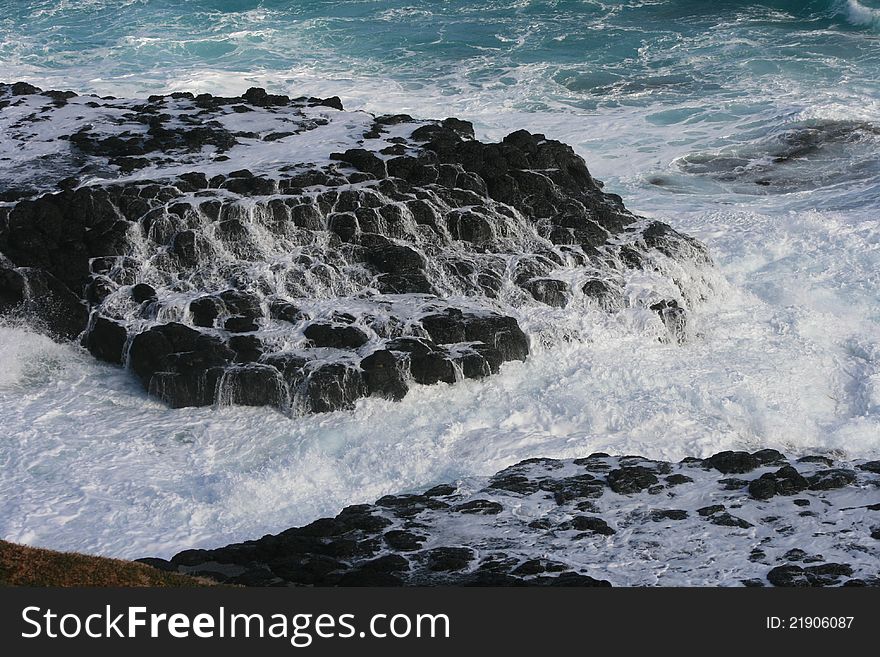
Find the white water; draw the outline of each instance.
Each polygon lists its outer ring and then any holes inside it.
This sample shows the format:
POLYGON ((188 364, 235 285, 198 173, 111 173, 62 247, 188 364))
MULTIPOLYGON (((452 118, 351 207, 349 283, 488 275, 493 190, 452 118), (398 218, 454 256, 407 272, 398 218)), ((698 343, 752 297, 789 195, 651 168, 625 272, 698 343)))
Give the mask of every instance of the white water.
MULTIPOLYGON (((684 176, 676 163, 689 154, 760 145, 786 124, 812 120, 880 123, 880 102, 856 58, 840 56, 806 34, 798 37, 823 60, 822 81, 805 76, 797 58, 775 42, 766 57, 737 58, 738 49, 751 47, 741 25, 730 24, 670 46, 691 67, 718 63, 702 49, 729 48, 723 64, 758 72, 741 85, 732 68, 727 93, 703 101, 691 96, 654 103, 631 92, 607 96, 592 110, 558 100, 570 91, 553 82, 543 63, 526 63, 504 71, 497 85, 471 83, 466 75, 447 77, 435 86, 339 67, 318 70, 293 64, 282 72, 255 68, 246 74, 201 65, 169 76, 104 79, 83 67, 60 74, 23 64, 14 68, 36 84, 121 95, 181 90, 239 93, 254 83, 297 94, 340 95, 347 107, 428 117, 458 116, 475 121, 479 137, 495 139, 521 126, 569 142, 585 157, 593 173, 622 195, 633 210, 656 216, 706 242, 718 267, 713 296, 696 310, 694 336, 683 346, 660 343, 636 313, 607 320, 579 312, 522 318, 534 331, 552 324, 586 328, 586 340, 537 349, 527 363, 508 363, 500 375, 481 381, 414 389, 401 403, 363 399, 355 411, 292 419, 261 408, 170 410, 149 398, 125 371, 98 363, 78 347, 57 345, 21 327, 0 327, 0 536, 11 541, 120 556, 169 555, 186 547, 207 547, 278 531, 339 510, 342 506, 470 475, 492 473, 523 458, 581 456, 597 451, 670 459, 707 455, 722 449, 772 447, 793 454, 831 452, 851 458, 880 456, 880 198, 874 178, 833 176, 876 166, 877 142, 849 144, 798 172, 806 188, 786 194, 751 195, 710 177, 684 176), (816 190, 805 184, 826 174, 833 181, 816 190), (647 182, 659 174, 670 182, 663 187, 647 182)), ((877 25, 877 11, 851 0, 836 5, 851 24, 877 25)), ((841 52, 875 37, 843 32, 833 34, 841 52)), ((663 54, 655 49, 638 55, 647 62, 663 54)))
MULTIPOLYGON (((679 215, 678 225, 707 240, 727 280, 716 281, 717 295, 699 309, 694 339, 681 348, 650 339, 648 326, 588 316, 591 341, 538 350, 528 362, 507 364, 500 375, 483 381, 415 388, 402 402, 361 401, 356 411, 292 419, 265 409, 237 408, 170 410, 149 399, 123 370, 99 364, 77 347, 59 345, 21 328, 0 328, 4 370, 0 379, 0 423, 7 429, 2 446, 2 535, 12 541, 123 556, 169 555, 185 547, 211 546, 303 523, 349 504, 464 476, 490 473, 529 456, 575 457, 598 451, 671 459, 707 455, 722 449, 772 447, 791 453, 830 452, 855 458, 877 456, 880 430, 880 337, 877 333, 878 232, 877 223, 819 212, 786 217, 735 212, 679 215)), ((546 325, 546 318, 533 317, 530 326, 546 325)))

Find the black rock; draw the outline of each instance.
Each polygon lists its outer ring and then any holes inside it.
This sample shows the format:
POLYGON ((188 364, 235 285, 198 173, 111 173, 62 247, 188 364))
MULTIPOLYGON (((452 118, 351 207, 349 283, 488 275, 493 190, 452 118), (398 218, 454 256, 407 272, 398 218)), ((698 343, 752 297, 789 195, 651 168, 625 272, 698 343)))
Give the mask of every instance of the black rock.
POLYGON ((313 323, 306 328, 304 332, 305 337, 316 347, 326 347, 342 349, 356 349, 364 345, 369 339, 367 334, 359 328, 347 325, 342 326, 324 323, 313 323))
POLYGON ((309 373, 304 383, 304 397, 307 408, 313 412, 326 412, 335 410, 352 409, 357 399, 364 396, 366 391, 361 370, 342 363, 334 363, 321 366, 309 373))
POLYGON ((0 315, 14 313, 28 318, 48 333, 63 339, 74 339, 85 329, 88 322, 88 311, 84 304, 59 280, 49 273, 41 270, 23 267, 17 268, 0 267, 0 315))
POLYGON ((89 351, 98 359, 108 362, 122 365, 124 358, 124 350, 128 336, 126 328, 118 322, 96 315, 85 337, 84 344, 89 351))
POLYGON ((747 529, 753 527, 753 525, 745 520, 732 515, 726 512, 710 514, 707 519, 714 524, 722 526, 736 527, 738 528, 747 529))
POLYGON ((611 471, 607 476, 607 480, 608 484, 613 491, 620 494, 633 494, 646 489, 658 483, 658 479, 654 473, 648 468, 641 466, 632 466, 611 471))
POLYGON ((132 288, 132 299, 137 303, 142 303, 150 301, 156 301, 158 297, 155 289, 150 285, 143 283, 139 283, 132 288))
POLYGON ((684 520, 689 516, 686 510, 661 510, 655 509, 650 512, 650 519, 656 522, 666 520, 684 520))
POLYGON ((591 532, 597 534, 608 536, 616 534, 615 530, 610 527, 607 522, 600 518, 587 516, 577 516, 570 520, 559 525, 558 529, 563 531, 570 530, 574 530, 584 532, 591 532))
POLYGON ((748 490, 751 497, 760 500, 766 500, 771 498, 777 494, 776 480, 774 476, 768 473, 759 478, 754 480, 749 483, 748 490))
POLYGON ((863 470, 877 474, 880 474, 880 461, 870 461, 857 466, 858 467, 863 470))
POLYGON ((426 353, 412 353, 409 357, 409 364, 411 376, 415 382, 425 385, 431 385, 441 382, 451 384, 456 382, 456 371, 453 361, 441 352, 430 352, 426 353))
POLYGON ((698 509, 697 508, 697 513, 701 516, 705 517, 713 515, 724 511, 726 506, 718 504, 716 505, 712 505, 698 509))
POLYGON ((821 587, 838 585, 841 577, 852 575, 852 569, 849 565, 832 563, 819 566, 805 567, 789 564, 775 567, 768 573, 767 578, 772 585, 779 587, 821 587))
POLYGON ((500 503, 488 500, 478 499, 451 507, 453 511, 466 514, 483 515, 494 515, 503 512, 503 507, 500 503))
POLYGON ((393 352, 386 350, 378 350, 363 359, 360 363, 360 367, 363 371, 364 382, 370 395, 384 397, 389 399, 398 400, 404 397, 408 390, 402 363, 393 352))
POLYGON ((704 461, 708 465, 725 474, 740 474, 749 472, 758 467, 761 463, 757 457, 746 452, 740 452, 726 451, 715 454, 704 461))
POLYGON ((383 537, 388 546, 397 551, 413 551, 421 549, 424 542, 426 540, 424 536, 418 535, 408 531, 398 530, 393 530, 385 533, 383 537))
POLYGON ((188 308, 193 324, 202 327, 213 327, 216 319, 224 309, 222 302, 214 296, 206 296, 191 301, 188 308))
POLYGON ((566 282, 552 279, 534 279, 524 285, 525 289, 538 301, 547 305, 555 307, 565 307, 569 301, 570 295, 570 288, 566 282))
POLYGON ((854 471, 843 469, 829 469, 818 472, 807 478, 810 490, 830 490, 844 487, 855 483, 857 477, 854 471))
POLYGON ((459 571, 467 568, 475 557, 474 551, 468 548, 458 547, 440 547, 429 550, 422 554, 426 565, 430 571, 443 572, 459 571))
POLYGON ((224 323, 224 329, 232 333, 244 333, 257 331, 260 327, 252 317, 240 316, 232 316, 234 317, 227 318, 224 323))
POLYGON ((291 303, 283 301, 275 301, 269 305, 269 313, 271 318, 297 324, 301 321, 308 320, 309 316, 296 306, 291 303))

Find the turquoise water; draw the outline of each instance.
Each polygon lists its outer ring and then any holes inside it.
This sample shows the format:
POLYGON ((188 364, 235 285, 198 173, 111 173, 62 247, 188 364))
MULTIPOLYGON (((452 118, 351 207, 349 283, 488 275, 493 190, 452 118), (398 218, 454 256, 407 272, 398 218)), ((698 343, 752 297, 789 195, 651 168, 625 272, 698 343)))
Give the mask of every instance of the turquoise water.
POLYGON ((25 80, 40 86, 121 96, 186 90, 225 94, 256 85, 292 95, 340 95, 347 108, 472 120, 480 138, 496 138, 522 127, 568 142, 585 157, 592 172, 637 211, 654 215, 706 242, 717 266, 716 294, 692 313, 698 337, 683 347, 653 343, 622 321, 594 329, 584 341, 558 345, 479 383, 419 388, 398 404, 367 399, 353 412, 292 420, 257 409, 167 409, 146 397, 125 372, 98 363, 76 346, 54 344, 23 327, 0 326, 0 421, 9 439, 0 442, 0 488, 16 493, 0 499, 0 536, 34 544, 128 556, 170 555, 185 547, 206 547, 277 531, 382 495, 496 470, 528 457, 573 457, 596 451, 675 459, 733 449, 772 447, 794 454, 880 457, 880 1, 829 0, 759 2, 690 0, 433 2, 372 0, 348 1, 0 0, 0 80, 25 80))
MULTIPOLYGON (((99 0, 18 2, 0 1, 0 78, 28 80, 45 86, 117 94, 189 90, 238 93, 254 83, 288 93, 339 94, 349 107, 380 111, 406 111, 419 116, 460 115, 470 119, 490 138, 524 125, 569 141, 584 151, 600 175, 615 180, 664 168, 677 158, 726 147, 743 147, 747 163, 775 156, 781 133, 800 122, 872 122, 880 111, 880 1, 837 0, 707 2, 703 0, 633 0, 617 2, 589 0, 457 2, 225 0, 99 0)), ((851 158, 859 181, 877 177, 877 159, 859 148, 876 136, 857 125, 831 136, 826 153, 793 170, 798 179, 809 178, 818 168, 819 184, 842 175, 850 179, 851 158)), ((732 164, 715 160, 708 169, 685 162, 688 180, 654 178, 672 187, 702 183, 709 194, 718 194, 716 168, 732 164)), ((834 194, 809 204, 842 207, 853 203, 834 194)), ((880 199, 877 189, 869 189, 859 203, 880 199)), ((722 184, 723 191, 769 192, 722 184)), ((782 187, 796 191, 802 186, 787 179, 782 187)))

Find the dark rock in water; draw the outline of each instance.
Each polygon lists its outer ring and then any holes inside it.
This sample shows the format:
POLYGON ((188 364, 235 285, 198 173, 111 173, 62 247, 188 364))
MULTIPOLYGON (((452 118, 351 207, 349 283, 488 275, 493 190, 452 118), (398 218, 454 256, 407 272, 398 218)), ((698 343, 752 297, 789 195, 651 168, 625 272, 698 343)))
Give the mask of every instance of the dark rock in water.
POLYGON ((304 320, 308 320, 309 316, 296 306, 290 303, 281 301, 277 301, 270 304, 269 311, 271 318, 286 321, 292 323, 297 323, 304 320))
POLYGON ((315 347, 329 347, 343 349, 355 349, 364 345, 369 339, 366 333, 357 327, 349 326, 341 326, 323 323, 315 323, 308 326, 305 330, 304 335, 315 347))
POLYGON ((831 563, 806 568, 795 565, 786 565, 775 567, 768 573, 767 578, 772 585, 779 587, 822 587, 839 585, 841 577, 852 575, 852 569, 849 565, 831 563))
POLYGON ((774 449, 763 449, 758 451, 757 451, 752 454, 757 460, 760 465, 776 465, 786 463, 785 455, 774 449))
POLYGON ((607 477, 608 484, 613 491, 620 494, 631 494, 639 492, 657 484, 659 480, 651 470, 642 466, 633 466, 610 471, 607 477))
POLYGON ((594 300, 603 308, 610 311, 622 304, 619 291, 607 281, 599 279, 592 279, 583 284, 582 291, 585 296, 594 300))
POLYGON ((725 509, 724 505, 709 505, 711 506, 704 507, 697 509, 697 512, 700 516, 707 517, 724 511, 725 509))
POLYGON ((192 316, 192 321, 195 326, 204 327, 208 328, 213 327, 216 319, 224 309, 222 302, 214 296, 208 296, 193 300, 189 305, 189 311, 192 316))
POLYGON ((860 469, 877 474, 880 474, 880 461, 871 461, 862 464, 858 466, 860 469))
POLYGON ((677 301, 673 300, 664 300, 650 306, 650 309, 656 312, 660 317, 673 339, 680 343, 684 341, 686 336, 687 314, 684 308, 680 307, 677 301))
POLYGON ((270 405, 281 407, 286 406, 286 387, 282 376, 276 368, 267 365, 253 364, 227 368, 224 372, 221 380, 219 394, 221 403, 251 406, 270 405))
MULTIPOLYGON (((227 403, 282 405, 289 414, 351 408, 358 397, 374 395, 396 400, 408 393, 408 380, 428 384, 495 375, 506 361, 527 359, 530 341, 515 319, 518 305, 566 307, 583 293, 609 312, 623 309, 629 296, 624 269, 643 267, 671 280, 667 258, 711 267, 702 245, 664 224, 641 220, 592 178, 583 159, 565 144, 520 129, 494 144, 477 141, 471 123, 456 118, 424 122, 402 114, 377 117, 365 126, 362 140, 338 146, 339 126, 364 117, 345 113, 338 98, 291 98, 253 87, 237 98, 180 92, 141 100, 81 97, 20 83, 0 86, 0 128, 23 154, 22 176, 0 193, 0 313, 28 318, 47 332, 72 340, 89 327, 83 342, 97 358, 129 365, 148 391, 175 406, 227 403), (24 138, 5 109, 26 103, 42 121, 57 124, 70 148, 51 168, 26 160, 43 133, 24 138), (275 164, 253 153, 282 143, 291 161, 275 164), (240 114, 249 119, 249 131, 230 132, 226 118, 240 114), (227 394, 239 378, 250 391, 227 394), (106 182, 83 184, 91 170, 106 182), (570 290, 568 280, 585 281, 570 290), (312 152, 324 142, 327 152, 312 152)), ((678 337, 688 297, 654 308, 678 337)), ((565 504, 574 489, 553 492, 565 504)), ((583 487, 592 495, 599 489, 595 483, 583 487)))
POLYGON ((408 386, 405 380, 402 362, 389 350, 379 350, 369 355, 361 361, 360 366, 363 371, 364 382, 370 394, 396 400, 402 399, 408 390, 408 386))
POLYGON ((395 550, 404 552, 420 550, 425 540, 425 536, 420 536, 408 531, 400 530, 393 530, 385 533, 383 537, 388 546, 395 550))
MULTIPOLYGON (((321 518, 305 526, 213 550, 187 550, 155 566, 181 572, 199 572, 224 583, 254 586, 300 585, 317 586, 378 585, 554 586, 609 585, 607 578, 625 583, 728 585, 732 584, 791 586, 879 585, 871 559, 880 525, 866 527, 862 510, 878 505, 853 506, 854 489, 808 493, 821 501, 808 519, 798 515, 795 505, 776 504, 775 515, 763 515, 764 505, 736 491, 726 492, 717 486, 720 472, 683 463, 673 464, 632 456, 618 457, 596 454, 580 459, 527 458, 480 482, 470 476, 459 485, 441 484, 421 493, 386 495, 374 503, 348 506, 334 518, 321 518), (664 487, 664 498, 651 493, 656 485, 640 479, 647 474, 673 477, 687 468, 693 476, 685 496, 664 487), (592 493, 592 487, 622 482, 625 475, 638 483, 627 498, 592 493), (657 508, 658 500, 677 498, 680 508, 657 508), (726 502, 696 508, 699 501, 712 499, 726 502), (628 563, 626 570, 614 567, 613 563, 628 563), (550 496, 564 496, 553 505, 550 496)), ((876 479, 872 473, 854 469, 857 485, 876 479)), ((773 481, 793 478, 788 465, 771 474, 773 481)), ((234 368, 227 368, 219 388, 231 394, 227 383, 234 368)), ((278 357, 266 371, 285 369, 278 357)), ((257 388, 264 380, 254 379, 241 386, 257 388)), ((295 367, 314 365, 302 360, 295 367)))
POLYGON ((688 512, 685 510, 655 510, 657 509, 651 511, 650 516, 651 520, 656 522, 666 520, 685 520, 688 516, 688 512))
POLYGON ((675 486, 687 483, 690 483, 694 481, 691 477, 677 473, 665 477, 665 481, 670 485, 675 486))
POLYGON ((456 382, 456 373, 453 361, 448 358, 444 353, 437 351, 425 353, 414 353, 409 356, 410 373, 415 382, 425 385, 431 385, 441 382, 451 384, 456 382))
POLYGON ((725 474, 738 474, 750 472, 760 465, 760 461, 753 455, 746 452, 739 452, 725 451, 714 455, 705 460, 708 465, 725 474))
POLYGON ((467 568, 476 555, 473 551, 467 548, 443 547, 439 547, 427 551, 424 556, 428 569, 432 571, 448 572, 451 571, 459 571, 467 568))
POLYGON ((513 360, 525 360, 529 352, 528 339, 513 318, 499 315, 476 316, 453 309, 449 309, 445 313, 426 316, 421 319, 421 323, 433 341, 439 344, 450 344, 464 342, 481 342, 490 347, 500 355, 502 361, 513 360))
POLYGON ((26 267, 12 268, 0 268, 0 314, 16 314, 33 321, 48 333, 63 339, 74 339, 85 329, 88 320, 88 312, 85 306, 63 283, 47 272, 26 267))
POLYGON ((748 487, 749 494, 754 498, 760 500, 766 500, 771 498, 777 494, 776 480, 774 476, 768 473, 759 478, 752 481, 748 487))
POLYGON ((224 329, 232 333, 244 333, 257 331, 260 328, 253 318, 244 316, 234 316, 225 320, 224 325, 224 329))
POLYGON ((609 536, 617 533, 601 518, 585 516, 576 516, 571 521, 567 521, 559 525, 558 529, 563 531, 574 530, 584 532, 590 532, 601 535, 609 536))
POLYGON ((745 520, 725 512, 711 514, 707 519, 711 522, 717 525, 747 529, 753 527, 753 525, 745 520))
POLYGON ((829 490, 839 488, 853 484, 856 480, 856 473, 850 470, 840 469, 828 469, 817 473, 807 478, 810 490, 829 490))
POLYGON ((524 286, 535 299, 547 305, 555 307, 565 307, 569 299, 569 286, 565 282, 552 279, 535 279, 525 284, 524 286))
POLYGON ((127 332, 125 327, 118 322, 102 317, 96 316, 85 337, 84 345, 97 359, 116 364, 122 364, 124 359, 124 350, 127 339, 127 332))
POLYGON ((132 298, 137 303, 143 303, 149 301, 156 301, 158 297, 156 291, 152 286, 143 283, 139 283, 132 288, 132 298))
POLYGON ((325 412, 353 408, 355 401, 359 398, 365 396, 366 389, 361 370, 341 363, 335 363, 321 366, 310 373, 304 384, 305 388, 305 398, 309 409, 313 412, 325 412))
POLYGON ((239 363, 257 362, 264 353, 264 346, 261 340, 255 335, 235 335, 230 337, 227 343, 230 349, 235 352, 235 361, 239 363))
POLYGON ((493 515, 500 513, 503 509, 502 504, 488 500, 476 500, 458 505, 452 508, 453 511, 466 514, 493 515))

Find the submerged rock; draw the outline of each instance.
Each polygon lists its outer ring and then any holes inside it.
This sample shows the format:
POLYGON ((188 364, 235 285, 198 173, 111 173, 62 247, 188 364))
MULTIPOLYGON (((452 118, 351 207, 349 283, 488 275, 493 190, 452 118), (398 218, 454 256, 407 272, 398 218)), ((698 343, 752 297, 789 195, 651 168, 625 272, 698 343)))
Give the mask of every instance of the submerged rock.
MULTIPOLYGON (((847 586, 877 585, 876 537, 880 529, 869 520, 879 507, 880 476, 868 462, 830 468, 823 462, 798 462, 798 475, 813 481, 837 480, 838 469, 856 474, 843 488, 803 489, 801 501, 815 500, 813 516, 801 516, 790 498, 754 499, 741 489, 728 490, 718 484, 726 475, 713 467, 695 468, 693 463, 713 463, 741 469, 753 462, 741 453, 728 452, 672 464, 632 456, 620 457, 597 453, 581 459, 527 459, 484 479, 469 477, 455 484, 439 484, 420 494, 386 495, 373 503, 347 507, 334 518, 325 518, 272 535, 212 550, 186 550, 169 560, 149 561, 160 567, 186 573, 199 573, 223 582, 253 586, 284 585, 331 586, 363 585, 570 586, 644 585, 847 586), (656 491, 658 473, 665 473, 665 481, 682 477, 688 481, 656 491), (625 495, 602 494, 611 487, 625 495), (792 545, 809 545, 809 552, 792 545), (858 498, 867 504, 853 506, 858 498)), ((770 468, 787 459, 781 453, 764 450, 750 454, 770 468)), ((791 465, 769 473, 792 479, 791 465)))

